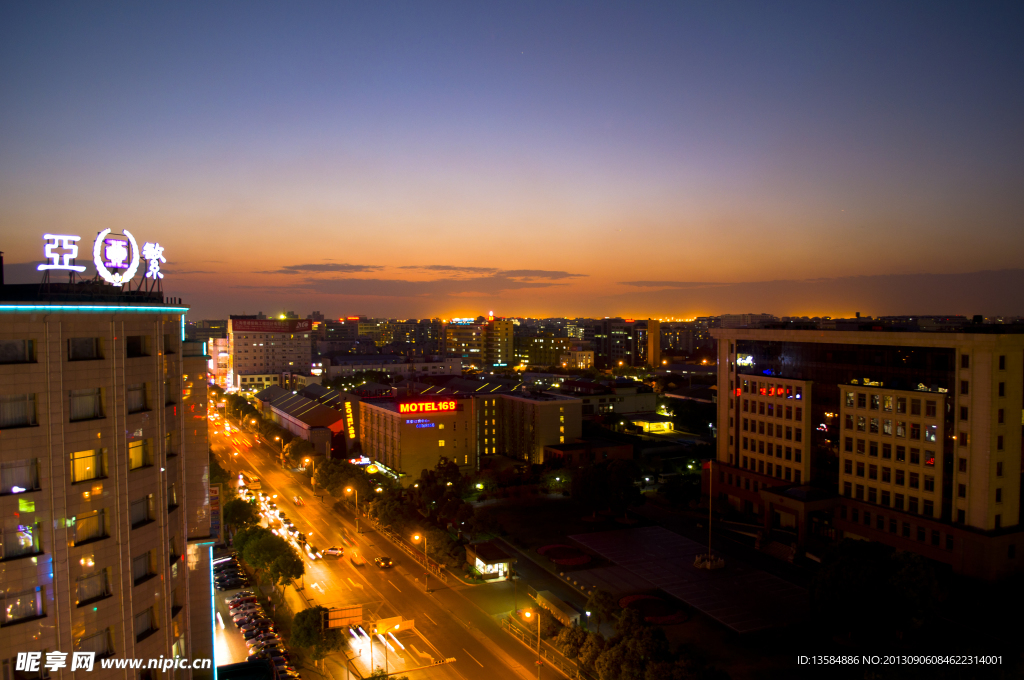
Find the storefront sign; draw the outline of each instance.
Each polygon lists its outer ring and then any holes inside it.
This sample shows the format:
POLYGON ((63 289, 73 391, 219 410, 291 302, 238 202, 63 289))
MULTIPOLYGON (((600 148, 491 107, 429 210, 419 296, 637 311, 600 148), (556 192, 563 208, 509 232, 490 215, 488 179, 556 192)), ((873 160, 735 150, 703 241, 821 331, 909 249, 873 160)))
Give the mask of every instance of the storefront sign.
MULTIPOLYGON (((98 276, 115 287, 121 287, 132 279, 138 271, 141 260, 145 259, 148 263, 146 278, 163 279, 160 265, 167 262, 163 255, 164 248, 157 243, 145 243, 141 250, 132 233, 125 229, 122 234, 112 234, 110 229, 105 229, 97 235, 93 245, 93 260, 98 276)), ((58 270, 84 272, 86 267, 76 263, 81 237, 76 235, 44 234, 44 255, 48 262, 37 266, 38 271, 58 270)))
POLYGON ((429 401, 400 402, 398 405, 400 414, 401 413, 453 412, 457 410, 457 403, 455 399, 447 400, 437 401, 433 400, 429 401))

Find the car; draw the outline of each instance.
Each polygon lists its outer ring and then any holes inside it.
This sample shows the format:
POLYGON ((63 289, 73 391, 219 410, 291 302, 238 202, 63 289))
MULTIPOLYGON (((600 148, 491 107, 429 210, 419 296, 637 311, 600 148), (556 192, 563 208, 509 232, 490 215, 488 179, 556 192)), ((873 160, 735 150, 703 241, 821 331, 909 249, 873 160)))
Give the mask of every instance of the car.
POLYGON ((218 582, 214 584, 215 589, 219 591, 229 591, 249 585, 248 580, 235 580, 237 581, 222 582, 218 582))
POLYGON ((393 567, 393 561, 389 557, 385 556, 380 556, 375 558, 374 557, 374 562, 379 568, 384 569, 393 567))
POLYGON ((237 569, 232 569, 214 573, 214 581, 223 581, 241 578, 245 576, 244 572, 237 569))
POLYGON ((253 631, 257 634, 264 632, 274 624, 270 619, 263 614, 259 614, 249 618, 239 621, 237 626, 243 633, 253 631))
POLYGON ((231 597, 226 599, 226 602, 233 602, 243 598, 255 596, 254 591, 242 590, 237 593, 231 597))
POLYGON ((324 557, 332 557, 339 558, 344 555, 344 548, 337 546, 333 546, 323 551, 324 557))
POLYGON ((266 612, 261 608, 257 608, 249 611, 241 612, 232 616, 232 620, 238 627, 258 620, 262 618, 266 618, 266 612))
POLYGON ((265 632, 254 637, 246 641, 247 646, 252 648, 272 640, 280 640, 276 632, 265 632))
POLYGON ((228 600, 229 608, 234 609, 249 603, 254 603, 258 601, 258 598, 252 594, 244 596, 237 596, 228 600))
POLYGON ((272 622, 268 620, 241 627, 243 638, 247 640, 266 632, 274 630, 272 622))
POLYGON ((301 675, 298 670, 291 666, 287 665, 278 669, 279 677, 283 676, 284 677, 291 678, 295 680, 301 680, 301 675))
POLYGON ((269 620, 264 613, 260 612, 248 617, 242 617, 233 621, 238 629, 243 630, 248 626, 257 626, 261 623, 269 620))
POLYGON ((249 655, 261 653, 269 654, 275 656, 279 655, 280 651, 283 647, 283 643, 279 640, 275 639, 253 645, 249 650, 249 655))
POLYGON ((303 498, 302 500, 301 496, 295 495, 297 496, 293 496, 293 501, 294 505, 299 506, 300 506, 304 505, 303 498))
POLYGON ((309 544, 306 544, 304 547, 307 554, 312 560, 321 559, 323 555, 316 547, 309 544))

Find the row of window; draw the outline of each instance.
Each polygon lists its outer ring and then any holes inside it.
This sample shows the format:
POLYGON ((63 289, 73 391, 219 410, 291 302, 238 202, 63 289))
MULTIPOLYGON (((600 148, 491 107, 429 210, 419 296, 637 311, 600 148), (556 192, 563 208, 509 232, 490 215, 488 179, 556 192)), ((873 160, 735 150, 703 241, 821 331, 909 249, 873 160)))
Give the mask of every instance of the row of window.
MULTIPOLYGON (((17 494, 40 489, 39 476, 39 462, 37 458, 6 461, 0 464, 0 495, 17 494)), ((70 453, 71 484, 107 478, 107 448, 101 448, 70 453)), ((151 439, 141 439, 128 442, 128 456, 129 470, 152 466, 151 439)), ((174 490, 173 484, 168 489, 174 490)), ((176 498, 172 492, 171 498, 176 498)), ((168 433, 168 445, 170 437, 168 433)))
POLYGON ((773 397, 798 400, 802 399, 802 386, 796 386, 776 384, 767 382, 747 380, 742 380, 742 392, 747 393, 773 397))
POLYGON ((843 470, 845 474, 863 478, 866 476, 868 480, 879 480, 883 483, 890 483, 900 486, 907 486, 913 489, 923 488, 924 491, 935 492, 935 477, 931 475, 922 475, 916 472, 909 472, 900 468, 895 469, 885 466, 879 466, 875 464, 868 464, 848 458, 843 460, 843 470))
MULTIPOLYGON (((37 394, 0 395, 0 428, 28 427, 37 425, 37 394)), ((104 391, 101 387, 69 391, 69 422, 76 422, 104 418, 106 413, 104 391)), ((126 409, 128 413, 138 413, 150 410, 149 383, 139 383, 126 386, 126 409)), ((169 381, 165 381, 165 405, 169 406, 176 403, 169 381)))
MULTIPOLYGON (((20 339, 16 340, 0 340, 0 364, 33 363, 37 362, 36 351, 36 341, 31 339, 20 339)), ((67 361, 104 360, 104 339, 97 337, 67 339, 67 361)), ((154 337, 142 335, 126 336, 124 344, 126 358, 152 356, 154 337)), ((175 334, 163 334, 163 353, 170 354, 175 353, 175 334)))
POLYGON ((930 517, 934 517, 934 501, 930 499, 921 500, 916 496, 906 496, 900 493, 891 493, 887 490, 880 490, 875 487, 843 482, 843 495, 858 500, 865 501, 887 507, 892 507, 897 510, 930 517))
POLYGON ((776 403, 744 399, 742 401, 742 408, 743 412, 747 412, 790 420, 802 421, 803 417, 803 407, 783 404, 778 404, 776 409, 776 403))
POLYGON ((925 400, 900 396, 884 395, 869 393, 845 391, 845 407, 850 408, 855 408, 872 410, 917 416, 922 416, 922 402, 924 406, 924 417, 934 418, 938 417, 938 402, 934 400, 925 400))
MULTIPOLYGON (((907 454, 909 450, 909 463, 913 465, 922 464, 922 452, 920 448, 897 445, 895 447, 891 444, 846 437, 844 441, 844 452, 854 453, 871 457, 878 457, 881 451, 881 458, 885 460, 893 459, 893 454, 895 450, 895 461, 901 463, 908 462, 907 454)), ((936 458, 935 450, 923 450, 923 464, 928 467, 934 467, 936 458)))
POLYGON ((742 449, 754 453, 764 454, 770 457, 774 456, 779 458, 783 458, 797 462, 802 462, 802 449, 764 441, 742 437, 742 449))
POLYGON ((937 441, 938 425, 924 425, 920 423, 910 422, 899 420, 895 420, 895 428, 893 419, 873 417, 855 416, 846 413, 844 427, 848 431, 853 431, 892 436, 932 442, 937 441))
MULTIPOLYGON (((879 531, 887 531, 892 534, 898 534, 902 525, 902 536, 906 538, 912 538, 912 527, 910 522, 902 521, 892 517, 887 517, 880 513, 874 513, 874 527, 879 531)), ((862 514, 858 508, 848 508, 842 504, 839 509, 840 517, 844 519, 848 518, 853 522, 862 523, 868 527, 872 527, 872 512, 865 510, 862 514)), ((916 525, 916 539, 924 543, 928 538, 928 531, 924 526, 916 525)), ((937 529, 931 529, 930 535, 932 545, 941 546, 941 532, 937 529)), ((945 537, 945 550, 952 550, 954 546, 954 539, 952 534, 947 533, 945 537)))
POLYGON ((799 442, 802 442, 802 428, 779 424, 767 423, 763 421, 751 420, 744 418, 742 420, 742 430, 757 434, 799 442))

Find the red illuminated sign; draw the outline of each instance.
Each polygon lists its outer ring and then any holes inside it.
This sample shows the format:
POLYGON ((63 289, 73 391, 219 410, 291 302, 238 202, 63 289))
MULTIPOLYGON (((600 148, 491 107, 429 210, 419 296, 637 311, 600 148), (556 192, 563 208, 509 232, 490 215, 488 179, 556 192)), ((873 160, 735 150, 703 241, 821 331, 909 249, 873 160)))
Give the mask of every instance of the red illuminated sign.
POLYGON ((295 333, 308 332, 312 329, 312 320, 271 320, 249 319, 233 319, 230 321, 233 332, 295 333))
POLYGON ((446 400, 442 401, 422 401, 398 403, 399 413, 451 412, 457 410, 457 402, 454 400, 446 400))

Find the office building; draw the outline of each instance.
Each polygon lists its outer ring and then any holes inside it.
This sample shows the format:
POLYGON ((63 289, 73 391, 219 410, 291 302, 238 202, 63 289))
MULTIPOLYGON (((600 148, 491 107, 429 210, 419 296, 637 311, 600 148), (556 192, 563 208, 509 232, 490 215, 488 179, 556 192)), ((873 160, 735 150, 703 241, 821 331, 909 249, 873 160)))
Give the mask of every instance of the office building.
POLYGON ((584 335, 594 349, 596 366, 603 369, 627 367, 656 366, 661 360, 661 322, 652 319, 642 320, 608 318, 586 324, 584 335))
POLYGON ((251 386, 254 382, 265 383, 265 380, 253 381, 254 377, 272 377, 285 373, 308 373, 312 362, 311 347, 312 321, 295 319, 283 320, 269 320, 232 316, 228 322, 228 335, 231 364, 231 385, 236 388, 251 386))
POLYGON ((496 318, 492 315, 487 317, 451 319, 446 326, 446 347, 449 356, 461 358, 464 367, 474 366, 478 368, 504 367, 510 365, 514 357, 513 335, 514 321, 510 319, 496 318))
POLYGON ((714 332, 719 342, 719 429, 715 491, 741 511, 760 516, 768 533, 777 528, 795 531, 798 544, 845 537, 878 541, 952 565, 959 572, 995 579, 1019 568, 1024 541, 1020 520, 1022 378, 1024 371, 1024 328, 965 324, 953 331, 829 330, 723 329, 714 332))
MULTIPOLYGON (((129 291, 94 283, 0 287, 0 574, 0 650, 3 678, 19 677, 13 662, 17 652, 66 652, 82 651, 119 659, 173 657, 212 658, 211 523, 207 429, 206 357, 201 343, 183 342, 185 306, 164 303, 160 292, 129 291)), ((125 671, 101 670, 98 661, 90 677, 125 677, 125 671)), ((175 677, 212 677, 212 671, 182 670, 175 677)))

